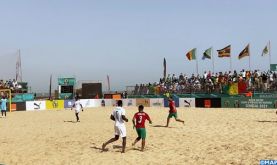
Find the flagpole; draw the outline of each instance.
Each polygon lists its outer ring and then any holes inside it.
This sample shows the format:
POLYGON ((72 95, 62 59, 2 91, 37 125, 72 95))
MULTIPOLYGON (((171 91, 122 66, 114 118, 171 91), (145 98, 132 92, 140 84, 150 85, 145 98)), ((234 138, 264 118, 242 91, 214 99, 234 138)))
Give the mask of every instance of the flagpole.
POLYGON ((250 52, 250 43, 249 45, 249 49, 248 47, 249 55, 249 72, 251 70, 250 59, 250 55, 251 57, 250 52))
POLYGON ((212 63, 213 69, 213 73, 215 73, 214 70, 214 59, 213 46, 211 50, 212 52, 212 63))
POLYGON ((269 43, 269 65, 270 63, 269 67, 270 69, 271 61, 271 48, 270 39, 268 45, 269 43))
POLYGON ((232 73, 232 57, 230 52, 230 70, 232 73))
POLYGON ((50 79, 49 92, 49 100, 53 99, 52 98, 52 74, 50 75, 50 79))
POLYGON ((195 50, 196 63, 196 68, 197 76, 199 74, 198 69, 198 61, 197 54, 197 50, 195 50))

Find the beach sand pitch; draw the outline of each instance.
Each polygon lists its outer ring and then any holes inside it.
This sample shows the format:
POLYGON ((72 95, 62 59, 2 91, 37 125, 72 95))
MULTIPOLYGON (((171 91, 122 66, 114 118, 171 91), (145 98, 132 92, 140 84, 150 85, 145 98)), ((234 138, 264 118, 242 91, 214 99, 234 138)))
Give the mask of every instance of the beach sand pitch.
POLYGON ((277 159, 277 117, 275 110, 225 109, 203 109, 199 108, 195 109, 178 108, 178 114, 180 118, 185 120, 185 126, 172 120, 169 128, 164 128, 168 111, 166 108, 145 108, 145 111, 149 114, 153 121, 152 125, 147 124, 147 135, 146 148, 145 152, 140 152, 140 142, 134 148, 130 145, 136 137, 135 129, 133 131, 131 120, 137 109, 136 107, 127 107, 126 110, 129 121, 127 124, 127 146, 125 154, 121 154, 121 140, 107 146, 108 151, 102 153, 100 149, 103 142, 114 136, 113 123, 109 118, 112 107, 104 108, 92 108, 80 113, 80 123, 75 123, 74 111, 67 110, 55 111, 19 112, 8 113, 8 117, 4 119, 0 118, 0 164, 13 165, 13 164, 26 165, 34 164, 38 165, 49 164, 124 164, 197 164, 259 164, 259 160, 264 159, 277 159))

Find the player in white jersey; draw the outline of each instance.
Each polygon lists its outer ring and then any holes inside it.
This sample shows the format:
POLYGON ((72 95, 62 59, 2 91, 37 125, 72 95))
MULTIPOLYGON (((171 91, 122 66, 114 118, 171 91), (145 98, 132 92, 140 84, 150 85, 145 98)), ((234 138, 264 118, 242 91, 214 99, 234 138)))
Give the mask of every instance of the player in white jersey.
POLYGON ((120 136, 121 137, 122 137, 123 142, 122 143, 122 153, 126 152, 125 151, 126 145, 126 127, 124 123, 124 122, 128 122, 128 120, 125 115, 126 115, 125 111, 126 110, 122 108, 122 100, 120 100, 117 102, 117 106, 113 111, 110 117, 111 120, 115 121, 114 129, 115 131, 115 137, 102 144, 102 150, 105 151, 105 147, 109 144, 118 140, 120 136))
POLYGON ((71 106, 71 111, 74 107, 75 109, 75 114, 77 122, 80 122, 79 118, 79 114, 82 109, 83 112, 83 107, 79 98, 77 97, 74 99, 76 100, 72 107, 71 106))

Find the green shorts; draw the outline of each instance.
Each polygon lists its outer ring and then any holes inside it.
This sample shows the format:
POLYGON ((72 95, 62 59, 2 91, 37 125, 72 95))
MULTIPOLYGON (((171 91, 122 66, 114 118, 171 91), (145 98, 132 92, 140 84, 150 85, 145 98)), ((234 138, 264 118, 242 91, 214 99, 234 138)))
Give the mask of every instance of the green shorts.
POLYGON ((169 113, 168 118, 170 118, 175 117, 173 118, 177 119, 177 112, 175 113, 169 113))
POLYGON ((138 136, 139 137, 143 139, 147 138, 146 137, 146 129, 144 128, 136 128, 136 129, 138 136))

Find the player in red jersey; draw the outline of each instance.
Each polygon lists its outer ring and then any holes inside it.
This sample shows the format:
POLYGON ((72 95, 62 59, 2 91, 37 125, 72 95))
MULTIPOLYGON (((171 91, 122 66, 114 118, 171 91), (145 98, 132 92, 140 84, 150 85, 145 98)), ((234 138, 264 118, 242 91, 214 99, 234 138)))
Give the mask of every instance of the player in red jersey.
POLYGON ((152 122, 148 114, 143 111, 144 107, 145 106, 141 105, 138 108, 139 112, 137 112, 134 116, 132 122, 133 120, 133 128, 137 128, 136 129, 138 136, 135 140, 134 143, 132 143, 133 146, 139 141, 142 139, 142 143, 141 150, 143 153, 145 145, 146 132, 145 125, 145 121, 148 120, 151 125, 152 123, 152 122))
POLYGON ((169 108, 170 108, 168 117, 167 118, 167 122, 166 127, 170 126, 169 125, 170 120, 173 116, 174 117, 176 121, 181 122, 184 124, 184 121, 180 119, 178 119, 176 105, 175 107, 175 102, 173 100, 171 95, 168 100, 169 102, 169 108))

